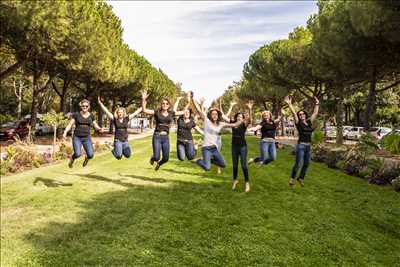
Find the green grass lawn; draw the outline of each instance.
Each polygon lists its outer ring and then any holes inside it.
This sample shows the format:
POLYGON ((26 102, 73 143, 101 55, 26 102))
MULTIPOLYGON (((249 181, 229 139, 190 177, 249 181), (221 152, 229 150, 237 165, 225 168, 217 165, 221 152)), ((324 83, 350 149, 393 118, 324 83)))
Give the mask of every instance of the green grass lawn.
MULTIPOLYGON (((400 195, 387 188, 369 185, 361 179, 349 176, 320 164, 312 163, 306 178, 306 188, 289 188, 288 179, 293 161, 289 148, 278 151, 278 160, 263 168, 250 167, 252 192, 244 194, 242 174, 240 169, 240 191, 231 192, 231 181, 230 137, 225 136, 223 150, 229 167, 219 176, 213 168, 208 174, 190 162, 180 162, 176 159, 175 140, 172 140, 171 160, 156 173, 148 163, 151 152, 151 138, 133 141, 133 158, 118 161, 108 153, 96 155, 86 168, 81 168, 82 158, 76 163, 74 169, 69 169, 66 162, 2 178, 1 183, 1 266, 76 266, 80 265, 115 266, 131 265, 138 266, 400 266, 400 195)), ((258 140, 249 136, 249 157, 258 154, 258 140)))

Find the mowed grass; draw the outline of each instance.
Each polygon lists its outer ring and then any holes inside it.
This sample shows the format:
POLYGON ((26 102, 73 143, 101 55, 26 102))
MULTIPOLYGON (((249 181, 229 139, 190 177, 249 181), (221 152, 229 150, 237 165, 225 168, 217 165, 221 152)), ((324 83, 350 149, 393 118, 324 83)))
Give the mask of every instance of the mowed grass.
MULTIPOLYGON (((400 195, 387 188, 368 185, 365 181, 328 168, 322 164, 312 163, 306 178, 306 188, 288 188, 288 179, 293 161, 289 148, 278 151, 278 160, 266 167, 250 167, 252 192, 244 194, 242 174, 240 170, 240 189, 236 192, 231 191, 231 173, 230 136, 224 136, 223 152, 229 167, 219 176, 214 169, 206 173, 190 162, 179 162, 176 158, 175 139, 171 138, 171 160, 156 173, 148 162, 151 152, 151 138, 133 141, 133 158, 118 161, 108 153, 96 155, 86 168, 81 168, 82 158, 70 170, 66 162, 2 178, 1 183, 1 266, 8 266, 247 266, 400 266, 400 195)), ((249 136, 249 156, 258 155, 258 140, 249 136)))

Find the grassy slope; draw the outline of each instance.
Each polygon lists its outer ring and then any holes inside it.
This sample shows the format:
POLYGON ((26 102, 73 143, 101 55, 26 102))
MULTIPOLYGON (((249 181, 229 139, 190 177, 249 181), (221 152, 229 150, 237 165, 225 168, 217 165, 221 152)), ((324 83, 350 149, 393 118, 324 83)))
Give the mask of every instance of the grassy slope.
MULTIPOLYGON (((155 173, 147 162, 151 152, 150 138, 133 142, 134 151, 132 159, 117 161, 108 153, 96 156, 84 170, 79 160, 72 171, 64 164, 37 169, 2 179, 1 206, 1 266, 29 265, 56 266, 96 265, 211 266, 289 266, 344 266, 400 266, 400 195, 385 188, 369 185, 360 179, 348 176, 319 164, 312 163, 306 178, 306 188, 289 189, 287 182, 293 160, 288 149, 279 151, 278 160, 265 168, 251 167, 250 172, 253 192, 244 194, 242 178, 240 192, 230 192, 231 172, 229 168, 221 176, 217 176, 215 170, 205 173, 190 162, 181 163, 176 159, 174 144, 171 152, 172 160, 155 173)), ((249 138, 250 156, 257 154, 257 139, 249 138)), ((229 137, 226 137, 223 150, 230 167, 229 137)))

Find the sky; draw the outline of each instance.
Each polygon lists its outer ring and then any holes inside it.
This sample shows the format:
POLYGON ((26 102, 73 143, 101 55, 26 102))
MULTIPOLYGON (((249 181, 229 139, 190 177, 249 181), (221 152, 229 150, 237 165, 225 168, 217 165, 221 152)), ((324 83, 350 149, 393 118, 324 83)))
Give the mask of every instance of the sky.
POLYGON ((252 53, 260 47, 275 40, 286 38, 293 29, 298 26, 305 26, 310 15, 317 12, 316 2, 310 1, 253 1, 249 2, 241 1, 108 1, 115 13, 121 20, 124 29, 123 40, 135 51, 146 58, 155 68, 160 68, 175 82, 181 82, 185 91, 193 91, 197 97, 205 97, 208 104, 223 94, 224 90, 235 81, 239 81, 242 75, 243 67, 252 53))

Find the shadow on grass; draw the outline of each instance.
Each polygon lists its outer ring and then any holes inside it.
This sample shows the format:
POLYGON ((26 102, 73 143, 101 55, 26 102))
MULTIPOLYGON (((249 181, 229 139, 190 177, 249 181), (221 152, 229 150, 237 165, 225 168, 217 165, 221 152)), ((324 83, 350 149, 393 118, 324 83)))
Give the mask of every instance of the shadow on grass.
POLYGON ((70 183, 66 183, 62 182, 52 179, 40 177, 36 177, 33 183, 35 186, 39 183, 43 183, 46 187, 54 187, 67 186, 71 186, 74 184, 70 183))
POLYGON ((124 177, 128 177, 130 178, 137 179, 145 181, 160 183, 165 183, 169 182, 168 180, 161 178, 151 178, 143 176, 136 175, 130 174, 125 174, 119 173, 119 176, 124 177))

